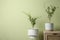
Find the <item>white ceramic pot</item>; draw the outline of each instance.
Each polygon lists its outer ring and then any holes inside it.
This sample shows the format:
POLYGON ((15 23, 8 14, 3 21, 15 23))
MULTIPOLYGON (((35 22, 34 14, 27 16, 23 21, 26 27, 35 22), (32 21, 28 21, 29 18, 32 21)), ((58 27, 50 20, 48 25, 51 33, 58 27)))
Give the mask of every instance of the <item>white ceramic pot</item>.
POLYGON ((31 28, 33 29, 28 29, 28 34, 29 38, 36 38, 38 35, 38 29, 37 29, 31 28))
POLYGON ((52 31, 53 29, 53 23, 45 23, 45 30, 52 31))

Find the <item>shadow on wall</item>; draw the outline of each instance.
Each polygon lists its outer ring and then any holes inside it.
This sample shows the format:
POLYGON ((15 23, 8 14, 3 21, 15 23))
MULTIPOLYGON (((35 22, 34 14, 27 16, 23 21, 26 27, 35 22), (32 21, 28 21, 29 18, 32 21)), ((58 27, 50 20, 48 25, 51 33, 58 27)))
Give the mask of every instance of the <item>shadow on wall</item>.
POLYGON ((56 27, 55 28, 56 31, 60 31, 60 26, 58 26, 56 27))
POLYGON ((43 40, 44 39, 43 36, 43 32, 41 32, 43 31, 39 32, 39 35, 38 40, 43 40))

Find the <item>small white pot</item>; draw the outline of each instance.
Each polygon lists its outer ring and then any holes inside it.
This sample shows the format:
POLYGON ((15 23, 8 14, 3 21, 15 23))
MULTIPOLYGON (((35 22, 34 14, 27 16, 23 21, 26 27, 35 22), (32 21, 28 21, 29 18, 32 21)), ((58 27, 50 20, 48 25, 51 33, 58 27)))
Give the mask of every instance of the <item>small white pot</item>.
POLYGON ((36 38, 38 35, 38 29, 37 29, 31 28, 33 29, 28 29, 28 34, 29 38, 36 38))
POLYGON ((45 23, 45 30, 52 31, 53 29, 53 23, 45 23))

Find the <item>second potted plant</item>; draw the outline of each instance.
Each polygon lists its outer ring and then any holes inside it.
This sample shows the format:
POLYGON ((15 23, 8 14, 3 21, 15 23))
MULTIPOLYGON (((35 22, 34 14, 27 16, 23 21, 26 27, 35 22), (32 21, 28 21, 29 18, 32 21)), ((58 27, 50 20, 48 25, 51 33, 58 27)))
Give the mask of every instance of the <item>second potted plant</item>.
POLYGON ((47 7, 46 11, 48 15, 47 17, 48 17, 49 22, 47 23, 45 23, 45 30, 51 30, 49 31, 53 30, 54 23, 51 22, 51 19, 56 9, 56 7, 51 5, 47 7))

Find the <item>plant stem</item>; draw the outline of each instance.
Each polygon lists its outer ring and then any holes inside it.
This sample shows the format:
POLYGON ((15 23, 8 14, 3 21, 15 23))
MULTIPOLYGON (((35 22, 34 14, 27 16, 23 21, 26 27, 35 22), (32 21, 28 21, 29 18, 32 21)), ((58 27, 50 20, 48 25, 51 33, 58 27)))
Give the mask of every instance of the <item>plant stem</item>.
POLYGON ((49 23, 51 23, 51 16, 48 16, 49 23))
POLYGON ((49 23, 51 23, 51 18, 49 18, 49 23))
POLYGON ((34 28, 34 25, 32 25, 32 28, 34 28))

